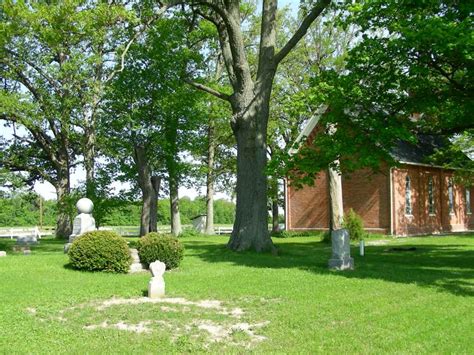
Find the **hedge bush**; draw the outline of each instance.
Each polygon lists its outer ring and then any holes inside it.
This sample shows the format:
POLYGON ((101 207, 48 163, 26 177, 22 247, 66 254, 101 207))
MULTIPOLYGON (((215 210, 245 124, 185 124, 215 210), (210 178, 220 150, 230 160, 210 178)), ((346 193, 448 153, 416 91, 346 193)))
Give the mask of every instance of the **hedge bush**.
POLYGON ((164 235, 153 232, 141 237, 138 244, 138 251, 141 262, 149 265, 151 263, 158 260, 166 264, 166 269, 168 270, 178 267, 184 256, 184 248, 181 242, 175 238, 169 235, 164 235))
POLYGON ((347 229, 349 233, 350 240, 354 240, 357 241, 362 239, 365 237, 366 233, 363 227, 363 222, 362 218, 351 209, 350 209, 348 213, 344 216, 343 227, 347 229))
POLYGON ((131 259, 128 246, 126 240, 117 234, 111 231, 92 231, 84 234, 74 240, 68 252, 69 259, 72 267, 79 270, 94 271, 102 271, 120 273, 127 273, 131 264, 131 259))

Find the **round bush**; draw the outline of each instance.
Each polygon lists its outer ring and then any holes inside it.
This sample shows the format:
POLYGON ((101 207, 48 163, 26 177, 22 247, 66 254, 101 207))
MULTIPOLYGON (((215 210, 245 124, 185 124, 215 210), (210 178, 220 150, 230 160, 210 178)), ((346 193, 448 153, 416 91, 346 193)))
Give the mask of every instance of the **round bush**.
POLYGON ((90 271, 102 271, 120 273, 127 273, 131 264, 131 259, 127 243, 124 238, 113 232, 109 231, 92 231, 86 233, 75 239, 70 248, 68 254, 72 267, 76 269, 90 271))
POLYGON ((139 239, 138 250, 141 263, 149 264, 157 260, 165 263, 167 270, 178 267, 184 256, 184 248, 180 241, 173 237, 168 235, 163 235, 152 232, 139 239))

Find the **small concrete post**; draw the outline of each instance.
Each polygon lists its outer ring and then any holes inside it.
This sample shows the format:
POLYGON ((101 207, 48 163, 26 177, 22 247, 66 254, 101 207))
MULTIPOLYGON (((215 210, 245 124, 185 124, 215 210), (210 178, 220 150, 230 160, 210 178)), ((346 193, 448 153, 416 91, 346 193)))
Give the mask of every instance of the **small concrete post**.
POLYGON ((360 240, 360 246, 359 244, 360 250, 360 256, 364 256, 365 252, 365 242, 362 238, 362 240, 360 240))

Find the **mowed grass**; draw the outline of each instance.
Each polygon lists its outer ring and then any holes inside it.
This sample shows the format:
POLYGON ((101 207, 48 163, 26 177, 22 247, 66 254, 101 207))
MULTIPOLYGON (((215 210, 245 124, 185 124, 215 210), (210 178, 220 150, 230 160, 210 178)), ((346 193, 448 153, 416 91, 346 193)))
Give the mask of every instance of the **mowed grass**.
POLYGON ((326 265, 331 253, 330 246, 313 237, 273 239, 280 250, 279 256, 229 252, 225 247, 227 237, 207 237, 185 238, 186 255, 180 269, 165 273, 167 297, 185 299, 188 304, 144 303, 115 305, 101 309, 101 302, 115 298, 128 300, 143 297, 150 277, 149 273, 129 275, 79 272, 69 268, 67 256, 62 253, 63 242, 44 238, 39 245, 32 248, 32 255, 26 256, 11 251, 14 242, 0 239, 0 250, 7 250, 8 256, 0 259, 0 353, 161 353, 202 352, 329 353, 474 353, 474 235, 394 239, 387 245, 367 246, 365 257, 358 256, 358 247, 352 249, 356 267, 354 271, 339 272, 329 271, 326 265), (197 305, 202 300, 222 301, 221 308, 208 308, 197 305), (116 329, 116 324, 147 327, 148 332, 116 329), (395 246, 416 247, 416 251, 390 251, 395 246), (233 316, 226 312, 238 309, 243 313, 233 316), (238 324, 246 324, 250 330, 246 331, 238 324))

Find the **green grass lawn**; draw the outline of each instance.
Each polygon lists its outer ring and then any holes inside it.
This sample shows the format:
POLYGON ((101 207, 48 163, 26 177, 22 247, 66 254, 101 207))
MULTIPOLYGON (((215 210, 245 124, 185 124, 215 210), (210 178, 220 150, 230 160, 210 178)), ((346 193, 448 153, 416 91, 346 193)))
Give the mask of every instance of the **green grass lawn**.
POLYGON ((32 255, 26 256, 11 251, 12 241, 0 239, 0 250, 7 250, 8 256, 0 259, 0 353, 112 353, 227 352, 241 353, 246 351, 276 353, 474 353, 474 236, 460 236, 393 239, 388 245, 366 246, 366 257, 359 257, 355 245, 352 250, 356 267, 355 271, 341 272, 329 271, 326 266, 331 248, 315 238, 307 237, 274 240, 280 250, 279 256, 246 253, 236 254, 225 249, 226 237, 207 237, 185 238, 186 255, 180 269, 165 273, 167 302, 147 303, 143 297, 150 274, 121 275, 79 272, 67 267, 67 257, 62 252, 63 242, 45 238, 32 249, 32 255), (388 250, 395 245, 416 246, 416 251, 395 252, 388 250))

